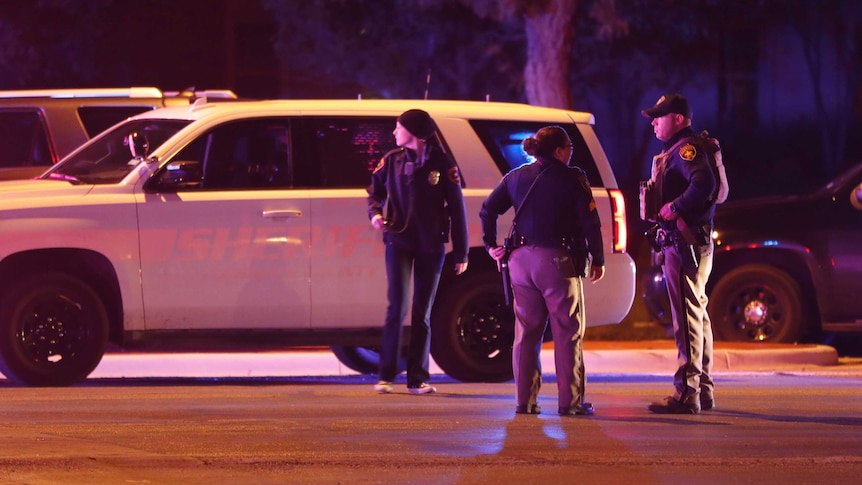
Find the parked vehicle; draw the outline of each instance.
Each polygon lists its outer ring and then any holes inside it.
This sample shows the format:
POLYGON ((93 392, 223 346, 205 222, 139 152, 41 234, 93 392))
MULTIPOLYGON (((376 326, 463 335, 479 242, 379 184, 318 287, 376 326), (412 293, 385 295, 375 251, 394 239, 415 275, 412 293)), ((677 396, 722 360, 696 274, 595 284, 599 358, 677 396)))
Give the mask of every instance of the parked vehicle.
POLYGON ((468 381, 502 381, 512 377, 513 310, 505 305, 500 276, 482 244, 478 214, 482 202, 506 171, 529 161, 521 149, 522 138, 551 123, 565 127, 575 146, 573 160, 587 172, 603 225, 607 274, 598 284, 586 286, 588 324, 618 324, 630 310, 635 291, 634 261, 625 251, 626 214, 620 190, 593 129, 591 114, 505 103, 393 100, 286 100, 196 104, 144 112, 112 127, 79 148, 36 180, 0 183, 0 370, 12 381, 32 385, 66 385, 84 378, 97 366, 109 341, 122 348, 183 350, 216 348, 242 350, 303 345, 329 345, 346 365, 361 372, 374 372, 385 310, 386 284, 381 237, 368 223, 365 190, 380 156, 394 147, 395 117, 410 107, 428 111, 438 127, 436 140, 460 165, 469 220, 471 250, 469 270, 461 275, 443 273, 432 317, 432 357, 453 378, 468 381))
POLYGON ((61 89, 0 91, 0 180, 33 178, 43 173, 52 165, 89 139, 118 122, 139 113, 163 107, 188 105, 201 97, 235 99, 235 94, 226 90, 165 92, 153 87, 134 87, 130 88, 85 89, 61 89))
MULTIPOLYGON (((716 338, 721 340, 763 342, 794 342, 819 332, 862 332, 862 191, 862 163, 859 163, 815 192, 806 195, 762 198, 734 201, 718 206, 715 215, 715 250, 714 265, 707 291, 710 299, 708 309, 716 338)), ((653 317, 669 326, 671 322, 666 290, 660 267, 654 267, 642 277, 645 303, 653 317)))

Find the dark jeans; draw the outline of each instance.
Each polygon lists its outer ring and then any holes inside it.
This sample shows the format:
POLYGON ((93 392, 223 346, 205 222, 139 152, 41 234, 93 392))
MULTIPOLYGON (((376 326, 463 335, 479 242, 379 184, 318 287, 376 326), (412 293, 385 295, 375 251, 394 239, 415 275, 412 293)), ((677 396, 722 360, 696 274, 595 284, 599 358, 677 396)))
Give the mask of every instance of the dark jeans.
POLYGON ((410 290, 410 276, 412 271, 414 275, 414 286, 411 319, 410 339, 407 356, 407 387, 415 387, 429 380, 430 322, 431 309, 436 294, 445 255, 442 247, 440 253, 422 253, 387 242, 385 252, 386 269, 388 280, 388 304, 380 354, 380 380, 392 381, 399 372, 398 364, 401 345, 402 324, 406 315, 410 290))

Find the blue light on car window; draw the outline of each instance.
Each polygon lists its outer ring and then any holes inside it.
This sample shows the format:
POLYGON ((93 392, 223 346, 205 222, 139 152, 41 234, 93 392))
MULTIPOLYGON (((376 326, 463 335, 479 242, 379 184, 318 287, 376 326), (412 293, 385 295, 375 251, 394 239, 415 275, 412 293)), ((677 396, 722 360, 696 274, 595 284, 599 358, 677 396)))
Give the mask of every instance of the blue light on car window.
POLYGON ((500 148, 503 155, 506 159, 511 169, 517 168, 524 164, 531 163, 535 161, 534 157, 530 156, 524 152, 522 145, 523 140, 528 137, 534 135, 534 133, 526 131, 514 132, 510 134, 500 148))
POLYGON ((778 241, 774 240, 767 240, 763 242, 764 247, 765 246, 777 246, 779 245, 778 241))

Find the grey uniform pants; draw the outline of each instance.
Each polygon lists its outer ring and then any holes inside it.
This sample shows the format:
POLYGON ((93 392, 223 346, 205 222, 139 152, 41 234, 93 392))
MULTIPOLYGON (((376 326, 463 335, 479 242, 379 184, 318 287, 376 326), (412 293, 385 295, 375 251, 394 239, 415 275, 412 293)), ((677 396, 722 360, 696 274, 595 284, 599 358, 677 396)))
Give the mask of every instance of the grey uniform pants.
POLYGON ((511 280, 513 288, 516 323, 513 353, 513 368, 516 386, 517 405, 532 405, 536 403, 541 383, 541 373, 540 352, 546 325, 550 322, 554 343, 555 370, 557 379, 559 408, 570 408, 583 403, 585 379, 582 348, 582 339, 584 332, 584 318, 581 279, 574 276, 574 266, 568 254, 562 249, 525 246, 512 251, 509 261, 511 280))
POLYGON ((675 341, 677 346, 679 367, 674 377, 674 397, 682 401, 691 395, 700 393, 712 398, 714 391, 714 383, 712 379, 713 355, 713 334, 710 319, 707 312, 708 299, 706 295, 705 287, 712 268, 714 247, 712 241, 707 245, 698 247, 699 259, 698 269, 683 268, 680 256, 675 246, 663 247, 664 263, 662 267, 669 295, 675 341))

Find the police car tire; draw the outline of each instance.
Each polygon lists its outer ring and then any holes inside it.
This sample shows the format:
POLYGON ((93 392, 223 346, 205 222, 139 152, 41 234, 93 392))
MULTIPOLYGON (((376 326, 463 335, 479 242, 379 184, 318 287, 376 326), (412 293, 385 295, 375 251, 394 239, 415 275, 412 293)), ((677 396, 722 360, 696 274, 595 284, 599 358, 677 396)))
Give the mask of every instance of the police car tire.
POLYGON ((734 269, 721 277, 710 294, 708 310, 716 340, 781 343, 792 343, 797 341, 803 336, 806 310, 799 284, 785 272, 772 266, 761 264, 748 264, 734 269), (761 322, 753 322, 751 318, 758 315, 763 316, 761 322))
POLYGON ((12 383, 33 386, 66 386, 85 379, 98 365, 106 349, 109 329, 109 322, 105 306, 94 289, 79 278, 63 273, 51 272, 33 274, 6 285, 0 297, 0 370, 12 383))
POLYGON ((451 277, 445 284, 441 283, 432 313, 432 323, 431 354, 438 365, 449 377, 466 382, 502 382, 512 379, 512 344, 514 337, 514 314, 511 306, 506 306, 502 286, 502 279, 498 272, 482 268, 470 270, 462 275, 451 277))

